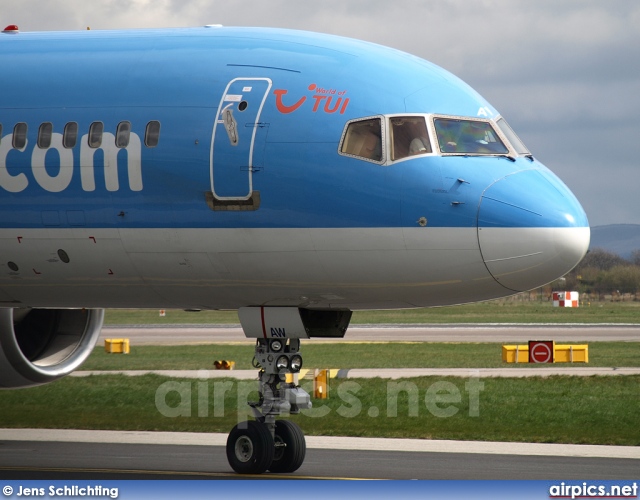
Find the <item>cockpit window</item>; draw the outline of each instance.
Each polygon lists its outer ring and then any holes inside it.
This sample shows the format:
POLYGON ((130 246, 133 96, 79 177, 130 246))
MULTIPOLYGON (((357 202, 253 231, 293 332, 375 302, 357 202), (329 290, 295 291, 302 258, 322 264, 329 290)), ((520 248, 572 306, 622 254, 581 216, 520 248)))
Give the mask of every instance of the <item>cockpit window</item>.
POLYGON ((383 156, 383 147, 382 122, 381 118, 369 118, 361 120, 353 121, 348 123, 340 147, 340 153, 345 155, 358 157, 367 160, 377 162, 382 162, 383 156))
POLYGON ((503 154, 508 154, 509 150, 500 139, 489 122, 483 121, 465 119, 443 118, 435 118, 434 123, 439 145, 440 152, 445 153, 480 155, 503 154))
POLYGON ((506 137, 518 154, 523 155, 530 155, 531 153, 528 149, 515 133, 509 125, 504 118, 499 118, 497 123, 502 132, 506 137))
POLYGON ((413 116, 409 117, 391 117, 390 122, 391 126, 392 158, 394 161, 408 157, 431 153, 432 150, 424 117, 413 116))

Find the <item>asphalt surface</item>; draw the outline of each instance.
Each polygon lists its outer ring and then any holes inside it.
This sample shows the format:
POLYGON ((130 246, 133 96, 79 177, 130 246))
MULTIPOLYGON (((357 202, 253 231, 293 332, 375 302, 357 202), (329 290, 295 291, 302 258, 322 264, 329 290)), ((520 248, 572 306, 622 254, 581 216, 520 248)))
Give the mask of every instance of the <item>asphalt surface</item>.
MULTIPOLYGON (((383 341, 425 342, 480 342, 525 343, 530 340, 554 340, 558 342, 580 342, 611 341, 640 342, 640 325, 511 325, 422 325, 350 326, 344 339, 311 339, 305 342, 313 343, 324 342, 360 342, 383 341)), ((168 325, 160 327, 138 326, 104 327, 101 336, 101 342, 107 338, 128 338, 137 345, 165 345, 234 342, 243 342, 252 343, 253 339, 246 339, 239 325, 208 325, 200 326, 168 325)))
POLYGON ((240 476, 232 472, 227 462, 223 444, 227 436, 221 434, 201 435, 174 433, 130 433, 93 431, 18 431, 0 430, 0 479, 166 479, 479 479, 635 479, 640 471, 640 450, 633 447, 619 447, 509 443, 489 443, 417 440, 307 437, 308 450, 303 466, 293 474, 279 475, 269 473, 259 476, 240 476), (29 432, 33 433, 34 440, 22 440, 29 432))

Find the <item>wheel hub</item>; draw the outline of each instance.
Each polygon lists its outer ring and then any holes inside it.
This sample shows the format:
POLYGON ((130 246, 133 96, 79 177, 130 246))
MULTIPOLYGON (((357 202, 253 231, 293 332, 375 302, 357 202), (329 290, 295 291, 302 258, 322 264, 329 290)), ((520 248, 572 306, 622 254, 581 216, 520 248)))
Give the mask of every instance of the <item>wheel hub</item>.
POLYGON ((238 438, 235 444, 235 455, 240 461, 245 463, 249 461, 253 455, 253 445, 250 439, 246 436, 242 436, 238 438))

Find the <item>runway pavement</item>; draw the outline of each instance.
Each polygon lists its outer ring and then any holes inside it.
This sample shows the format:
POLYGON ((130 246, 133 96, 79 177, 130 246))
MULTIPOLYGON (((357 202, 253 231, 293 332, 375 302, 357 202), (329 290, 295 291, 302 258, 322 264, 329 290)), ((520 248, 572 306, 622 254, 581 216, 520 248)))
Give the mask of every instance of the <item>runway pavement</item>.
MULTIPOLYGON (((266 474, 258 477, 266 479, 500 479, 636 479, 640 468, 640 448, 634 447, 445 441, 323 437, 309 436, 307 440, 307 459, 296 473, 284 475, 266 474)), ((8 429, 0 429, 0 479, 71 479, 88 478, 111 479, 211 479, 248 478, 233 474, 227 462, 224 447, 226 435, 216 434, 8 429)))
MULTIPOLYGON (((531 340, 554 340, 558 342, 585 342, 607 341, 640 342, 640 325, 548 325, 496 324, 490 325, 362 325, 350 326, 344 339, 311 339, 307 342, 358 342, 381 341, 426 342, 486 342, 519 343, 531 340)), ((100 339, 111 338, 128 338, 137 345, 168 345, 231 342, 254 342, 245 337, 239 325, 169 325, 165 326, 110 326, 104 327, 100 339)))
MULTIPOLYGON (((340 369, 330 370, 330 377, 341 379, 375 378, 392 379, 433 376, 445 377, 510 378, 543 377, 567 375, 572 376, 611 376, 640 375, 640 368, 635 367, 554 367, 536 366, 523 368, 512 367, 506 368, 482 368, 478 369, 462 368, 413 368, 391 369, 340 369)), ((105 375, 122 374, 130 376, 138 376, 153 374, 175 378, 200 379, 230 378, 238 380, 257 380, 257 369, 251 370, 132 370, 112 371, 75 371, 69 376, 76 377, 84 377, 94 375, 105 375)), ((313 377, 313 370, 301 370, 300 379, 313 377)))

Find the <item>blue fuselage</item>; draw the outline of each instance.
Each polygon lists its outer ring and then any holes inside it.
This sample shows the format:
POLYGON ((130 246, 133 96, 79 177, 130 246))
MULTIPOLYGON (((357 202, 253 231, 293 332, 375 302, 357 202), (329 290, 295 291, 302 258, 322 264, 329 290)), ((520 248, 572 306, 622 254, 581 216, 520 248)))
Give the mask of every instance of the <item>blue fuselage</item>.
POLYGON ((496 124, 500 114, 468 85, 431 63, 388 48, 342 38, 298 32, 213 27, 194 29, 105 32, 1 34, 0 39, 1 76, 0 221, 3 260, 12 263, 0 277, 0 289, 6 302, 47 307, 65 305, 63 300, 32 290, 37 283, 67 287, 70 306, 121 306, 238 307, 257 303, 359 307, 431 305, 486 299, 538 286, 568 271, 579 261, 588 245, 588 221, 579 203, 563 183, 536 159, 512 145, 496 124), (475 120, 488 125, 507 152, 493 155, 486 147, 476 154, 448 148, 434 122, 438 117, 475 120), (430 151, 398 158, 394 132, 404 119, 414 117, 426 123, 430 151), (373 159, 348 150, 348 124, 353 122, 381 126, 373 159), (84 289, 78 281, 84 279, 112 280, 102 284, 115 289, 137 286, 140 293, 109 298, 103 290, 84 289), (92 238, 113 245, 90 260, 83 245, 92 238), (230 298, 223 286, 238 287, 247 282, 247 289, 230 298), (352 260, 361 261, 363 268, 348 276, 352 260), (474 292, 475 281, 488 279, 492 283, 474 292), (386 287, 389 283, 400 288, 397 301, 386 287), (446 288, 438 297, 437 282, 446 288))

